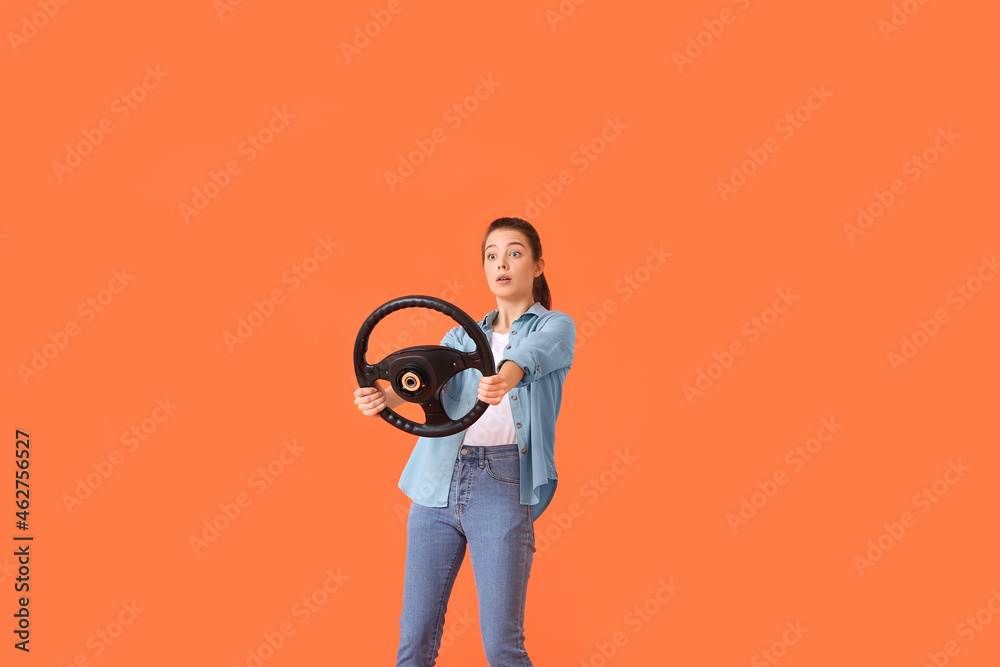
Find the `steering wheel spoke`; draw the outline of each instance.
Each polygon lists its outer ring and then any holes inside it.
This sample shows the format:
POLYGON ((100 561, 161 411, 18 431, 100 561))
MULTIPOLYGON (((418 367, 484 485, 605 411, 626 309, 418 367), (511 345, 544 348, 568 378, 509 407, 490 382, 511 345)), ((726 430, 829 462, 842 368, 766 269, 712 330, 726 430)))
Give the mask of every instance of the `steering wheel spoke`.
POLYGON ((375 380, 382 378, 382 370, 381 363, 377 365, 365 364, 364 368, 361 371, 364 377, 369 383, 373 384, 375 380))
MULTIPOLYGON (((478 349, 471 352, 461 351, 460 354, 461 359, 465 366, 465 368, 473 368, 481 370, 484 365, 484 360, 479 350, 478 349)), ((483 373, 489 375, 495 374, 492 372, 490 373, 483 373)), ((492 353, 490 356, 492 362, 492 353)))
POLYGON ((420 404, 424 411, 425 415, 425 425, 434 426, 442 426, 452 422, 446 413, 442 404, 436 397, 431 399, 420 404))

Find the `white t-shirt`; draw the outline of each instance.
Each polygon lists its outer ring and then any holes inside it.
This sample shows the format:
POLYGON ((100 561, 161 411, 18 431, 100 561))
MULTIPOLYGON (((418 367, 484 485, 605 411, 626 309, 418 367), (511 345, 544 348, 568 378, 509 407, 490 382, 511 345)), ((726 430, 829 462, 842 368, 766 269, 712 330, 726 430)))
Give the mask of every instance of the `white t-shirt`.
MULTIPOLYGON (((502 397, 500 404, 490 405, 477 421, 466 430, 461 444, 475 446, 487 446, 507 444, 517 444, 514 421, 510 407, 509 392, 502 397)), ((500 334, 494 331, 491 335, 490 343, 495 362, 499 362, 504 357, 504 351, 509 339, 509 333, 500 334)))

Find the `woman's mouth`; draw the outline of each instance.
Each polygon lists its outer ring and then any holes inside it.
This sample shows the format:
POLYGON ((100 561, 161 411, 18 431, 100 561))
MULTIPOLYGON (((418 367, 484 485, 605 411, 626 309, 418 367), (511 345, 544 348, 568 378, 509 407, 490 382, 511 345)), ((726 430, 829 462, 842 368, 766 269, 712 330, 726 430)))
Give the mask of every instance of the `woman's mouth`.
POLYGON ((505 284, 510 282, 510 278, 507 276, 502 276, 498 277, 496 282, 503 284, 505 284))

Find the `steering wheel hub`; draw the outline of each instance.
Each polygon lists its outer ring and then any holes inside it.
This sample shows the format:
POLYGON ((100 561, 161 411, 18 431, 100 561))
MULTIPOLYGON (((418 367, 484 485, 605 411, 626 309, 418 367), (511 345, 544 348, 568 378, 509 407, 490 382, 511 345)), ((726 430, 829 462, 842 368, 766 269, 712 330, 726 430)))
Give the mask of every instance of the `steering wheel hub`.
POLYGON ((415 396, 419 394, 424 381, 416 370, 407 370, 402 376, 399 382, 400 385, 403 390, 415 396))

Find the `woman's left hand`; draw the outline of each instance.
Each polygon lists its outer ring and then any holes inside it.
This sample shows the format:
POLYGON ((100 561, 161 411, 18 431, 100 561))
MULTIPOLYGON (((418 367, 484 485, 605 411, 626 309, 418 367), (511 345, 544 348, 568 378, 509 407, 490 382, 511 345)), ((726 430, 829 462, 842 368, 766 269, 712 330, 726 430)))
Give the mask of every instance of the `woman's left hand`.
POLYGON ((507 378, 502 374, 498 374, 491 376, 485 376, 481 378, 478 390, 478 399, 492 405, 498 405, 501 401, 503 397, 510 389, 507 378))

